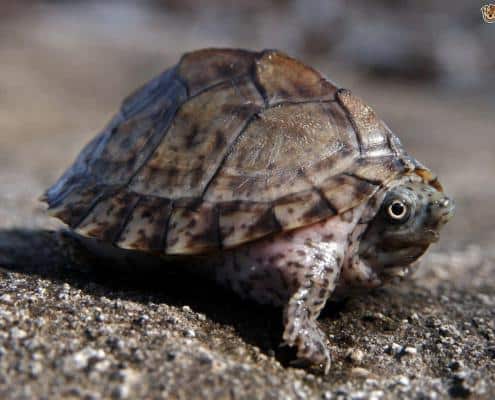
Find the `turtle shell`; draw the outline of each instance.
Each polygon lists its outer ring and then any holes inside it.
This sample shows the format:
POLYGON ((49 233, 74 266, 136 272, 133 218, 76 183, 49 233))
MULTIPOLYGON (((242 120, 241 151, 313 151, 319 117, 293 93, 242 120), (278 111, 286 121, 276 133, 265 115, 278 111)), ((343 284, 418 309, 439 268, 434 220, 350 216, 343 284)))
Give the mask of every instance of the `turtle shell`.
POLYGON ((177 65, 167 70, 125 99, 118 113, 104 130, 84 148, 74 163, 45 194, 51 215, 56 216, 79 234, 112 243, 121 248, 171 254, 196 254, 239 245, 280 231, 298 228, 343 212, 367 200, 380 188, 399 175, 415 171, 427 180, 434 180, 429 172, 404 152, 398 139, 368 106, 346 89, 340 89, 315 70, 280 52, 271 50, 259 52, 231 49, 206 49, 185 54, 177 65))

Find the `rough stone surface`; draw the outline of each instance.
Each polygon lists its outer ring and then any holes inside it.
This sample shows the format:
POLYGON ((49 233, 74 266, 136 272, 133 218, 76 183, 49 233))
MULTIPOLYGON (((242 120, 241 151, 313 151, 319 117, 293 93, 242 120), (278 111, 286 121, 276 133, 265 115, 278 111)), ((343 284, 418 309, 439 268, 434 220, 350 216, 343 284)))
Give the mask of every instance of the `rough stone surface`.
MULTIPOLYGON (((122 97, 132 89, 176 60, 179 52, 218 43, 216 30, 198 40, 184 34, 180 23, 162 24, 151 16, 143 20, 116 13, 129 20, 125 34, 93 8, 69 10, 44 10, 0 24, 0 105, 0 399, 63 398, 102 399, 106 398, 229 399, 422 399, 463 398, 490 399, 495 397, 495 252, 491 249, 495 238, 495 193, 491 171, 495 170, 493 99, 476 94, 455 95, 419 85, 412 86, 397 82, 376 82, 324 62, 315 64, 332 78, 365 98, 400 136, 409 151, 434 169, 457 202, 457 215, 445 231, 440 243, 431 249, 413 281, 328 305, 319 321, 329 339, 334 358, 331 373, 324 377, 317 369, 299 369, 289 366, 295 354, 279 345, 282 332, 281 311, 241 301, 235 295, 176 270, 115 270, 81 251, 71 239, 59 233, 60 225, 47 217, 36 198, 64 170, 85 142, 104 125, 122 97)), ((248 43, 241 44, 269 48, 271 43, 248 43)))

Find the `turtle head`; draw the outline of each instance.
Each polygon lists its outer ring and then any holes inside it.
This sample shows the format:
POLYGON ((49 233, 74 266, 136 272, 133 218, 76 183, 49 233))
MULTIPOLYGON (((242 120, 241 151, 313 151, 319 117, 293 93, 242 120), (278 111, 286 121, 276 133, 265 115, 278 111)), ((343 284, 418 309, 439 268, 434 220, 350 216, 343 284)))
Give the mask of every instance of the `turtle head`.
POLYGON ((385 196, 381 206, 362 238, 359 247, 359 254, 374 270, 384 270, 390 267, 404 267, 409 265, 420 257, 432 243, 437 241, 439 237, 439 232, 443 225, 450 220, 454 212, 454 202, 442 192, 430 185, 422 182, 400 184, 391 188, 385 196))

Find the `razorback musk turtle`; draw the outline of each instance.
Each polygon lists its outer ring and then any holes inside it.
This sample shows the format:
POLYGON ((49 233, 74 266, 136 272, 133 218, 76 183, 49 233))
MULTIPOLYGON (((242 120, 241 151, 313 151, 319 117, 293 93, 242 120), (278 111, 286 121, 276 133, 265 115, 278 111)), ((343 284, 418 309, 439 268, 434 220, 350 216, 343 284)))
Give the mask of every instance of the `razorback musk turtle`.
POLYGON ((215 263, 215 278, 244 297, 284 307, 284 342, 297 348, 299 360, 323 365, 328 372, 331 358, 323 335, 315 321, 330 295, 355 287, 376 287, 409 268, 438 237, 439 230, 453 215, 453 203, 444 193, 438 180, 428 169, 406 153, 399 140, 363 101, 345 89, 341 89, 313 69, 278 51, 255 52, 233 49, 206 49, 185 54, 177 65, 167 70, 125 99, 118 113, 104 130, 85 147, 75 162, 45 195, 51 215, 58 217, 77 233, 121 248, 161 255, 169 258, 210 254, 215 263))

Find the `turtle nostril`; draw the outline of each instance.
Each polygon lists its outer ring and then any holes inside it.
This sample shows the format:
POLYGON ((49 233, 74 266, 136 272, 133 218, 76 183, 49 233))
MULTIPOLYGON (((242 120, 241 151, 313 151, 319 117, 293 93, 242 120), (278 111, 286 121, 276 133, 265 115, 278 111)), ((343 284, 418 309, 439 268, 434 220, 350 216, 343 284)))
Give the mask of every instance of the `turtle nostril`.
POLYGON ((441 201, 440 200, 440 205, 446 208, 450 206, 451 200, 447 197, 445 198, 441 201))

